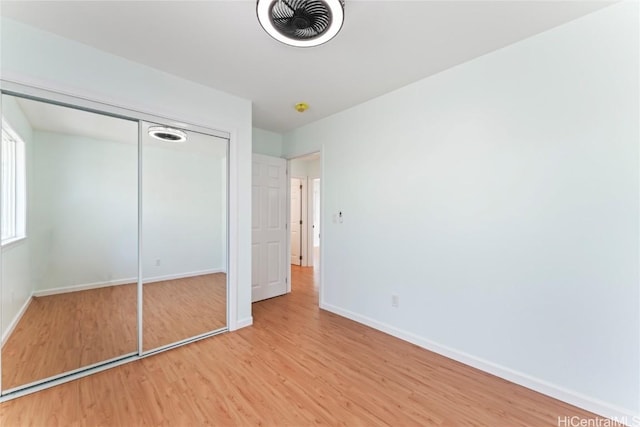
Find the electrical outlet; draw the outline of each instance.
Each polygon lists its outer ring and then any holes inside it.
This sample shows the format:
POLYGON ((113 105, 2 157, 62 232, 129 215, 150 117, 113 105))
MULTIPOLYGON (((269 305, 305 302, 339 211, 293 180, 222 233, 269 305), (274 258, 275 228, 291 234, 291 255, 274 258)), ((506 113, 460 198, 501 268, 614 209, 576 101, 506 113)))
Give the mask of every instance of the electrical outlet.
POLYGON ((399 296, 394 294, 393 296, 392 294, 391 303, 392 307, 397 308, 399 307, 399 296))
POLYGON ((155 264, 155 266, 159 266, 161 265, 161 261, 160 259, 156 259, 155 264))

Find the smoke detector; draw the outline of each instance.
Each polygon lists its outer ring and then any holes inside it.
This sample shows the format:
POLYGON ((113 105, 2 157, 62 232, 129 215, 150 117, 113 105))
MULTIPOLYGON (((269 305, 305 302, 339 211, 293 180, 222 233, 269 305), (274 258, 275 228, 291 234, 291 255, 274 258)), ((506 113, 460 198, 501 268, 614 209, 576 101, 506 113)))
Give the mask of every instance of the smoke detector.
POLYGON ((257 0, 257 14, 260 24, 269 35, 280 42, 297 47, 310 47, 320 45, 329 41, 339 32, 342 27, 344 19, 344 0, 257 0))

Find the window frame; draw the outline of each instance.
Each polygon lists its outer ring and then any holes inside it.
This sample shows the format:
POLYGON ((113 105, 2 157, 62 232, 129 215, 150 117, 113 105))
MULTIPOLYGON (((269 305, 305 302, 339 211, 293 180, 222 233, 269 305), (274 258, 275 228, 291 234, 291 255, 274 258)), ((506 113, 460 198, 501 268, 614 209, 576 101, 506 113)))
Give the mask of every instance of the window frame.
POLYGON ((2 163, 0 170, 0 205, 2 216, 0 223, 0 231, 2 235, 0 241, 2 247, 18 242, 26 238, 26 149, 24 140, 13 128, 4 117, 2 117, 1 144, 0 159, 2 163), (5 172, 5 156, 11 156, 9 170, 5 172), (5 228, 11 228, 11 234, 5 235, 5 228), (4 146, 8 141, 12 142, 11 146, 4 146), (7 219, 8 225, 5 221, 5 216, 11 216, 7 219), (8 192, 5 186, 11 186, 8 192), (8 202, 11 206, 6 206, 8 202))

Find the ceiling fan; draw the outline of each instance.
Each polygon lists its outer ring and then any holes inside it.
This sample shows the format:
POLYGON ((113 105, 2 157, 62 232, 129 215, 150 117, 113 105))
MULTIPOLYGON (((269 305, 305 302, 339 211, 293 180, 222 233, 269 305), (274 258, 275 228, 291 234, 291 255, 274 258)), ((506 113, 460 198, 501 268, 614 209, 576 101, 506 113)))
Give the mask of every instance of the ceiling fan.
POLYGON ((258 0, 256 9, 259 22, 266 32, 276 40, 289 45, 299 47, 308 47, 317 46, 327 42, 337 35, 342 27, 344 19, 344 0, 258 0))

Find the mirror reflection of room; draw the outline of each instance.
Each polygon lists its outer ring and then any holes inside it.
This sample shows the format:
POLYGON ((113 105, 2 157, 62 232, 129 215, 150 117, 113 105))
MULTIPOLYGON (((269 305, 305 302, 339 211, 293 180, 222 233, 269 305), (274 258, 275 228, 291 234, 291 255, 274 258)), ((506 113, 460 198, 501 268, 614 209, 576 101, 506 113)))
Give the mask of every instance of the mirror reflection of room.
POLYGON ((227 139, 192 131, 179 130, 11 95, 2 94, 1 246, 1 348, 2 394, 144 352, 149 352, 226 329, 227 322, 227 139), (148 132, 151 126, 160 127, 169 140, 153 139, 148 132), (137 330, 141 308, 142 330, 137 330))
POLYGON ((143 196, 142 203, 142 237, 143 317, 143 347, 145 351, 168 345, 222 328, 226 325, 227 202, 227 140, 197 132, 168 129, 161 126, 143 122, 142 169, 143 196))
POLYGON ((2 351, 2 381, 3 391, 121 357, 137 353, 137 243, 138 227, 137 154, 138 122, 3 94, 2 99, 2 351))

